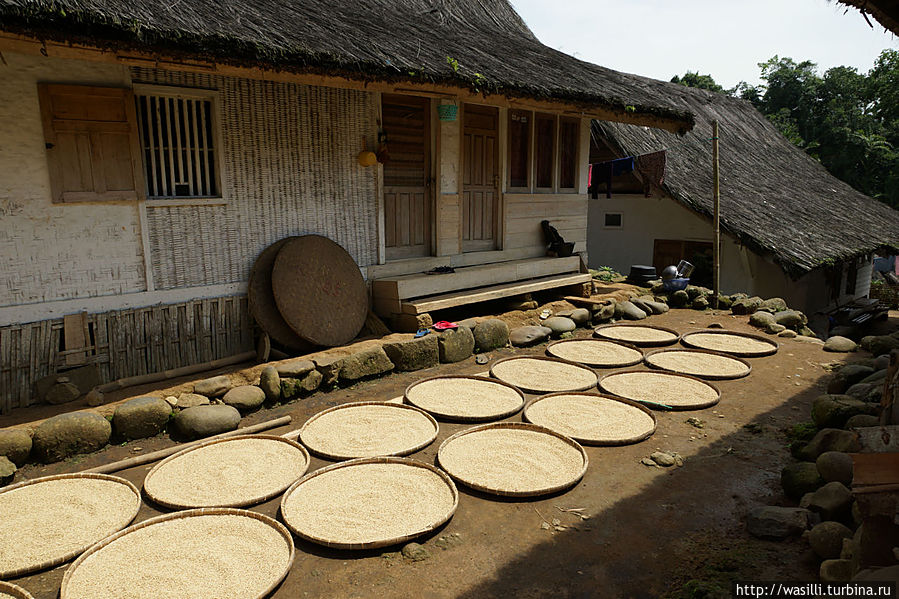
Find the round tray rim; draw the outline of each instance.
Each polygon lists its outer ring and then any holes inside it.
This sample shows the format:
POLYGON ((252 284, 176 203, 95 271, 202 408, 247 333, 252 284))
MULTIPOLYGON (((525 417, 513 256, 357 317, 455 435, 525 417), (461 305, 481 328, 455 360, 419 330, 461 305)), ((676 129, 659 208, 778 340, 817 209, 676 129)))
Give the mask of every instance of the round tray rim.
POLYGON ((780 346, 778 342, 772 339, 756 334, 730 330, 726 329, 704 329, 685 333, 681 336, 680 343, 690 349, 705 349, 688 341, 688 336, 699 334, 708 334, 729 335, 748 338, 767 343, 773 346, 772 349, 764 352, 745 352, 729 350, 705 350, 708 351, 715 351, 737 357, 752 358, 769 356, 775 354, 779 350, 780 346))
POLYGON ((665 348, 652 351, 645 354, 644 361, 647 366, 653 369, 680 374, 688 374, 688 376, 709 380, 733 380, 743 378, 751 374, 752 370, 751 364, 742 358, 720 352, 708 350, 687 348, 665 348), (653 355, 674 351, 681 352, 698 353, 717 356, 727 358, 738 361, 747 367, 746 372, 738 375, 708 375, 698 376, 676 371, 669 370, 652 364, 649 360, 653 355))
POLYGON ((380 548, 400 544, 429 533, 441 527, 453 517, 458 506, 459 498, 459 493, 451 477, 445 472, 430 464, 405 457, 380 456, 376 457, 354 459, 330 465, 307 474, 284 492, 279 507, 279 512, 283 521, 289 530, 298 537, 316 544, 337 549, 347 549, 356 550, 380 548), (320 538, 303 532, 293 526, 285 515, 284 507, 290 496, 296 489, 309 480, 338 469, 371 463, 380 464, 391 463, 423 468, 436 475, 449 487, 453 497, 453 504, 446 514, 435 522, 418 531, 392 538, 359 543, 349 543, 320 538))
POLYGON ((438 375, 419 380, 412 383, 404 390, 403 399, 405 403, 430 414, 437 418, 451 422, 465 423, 486 422, 501 420, 520 412, 524 407, 526 400, 524 392, 514 385, 498 379, 479 375, 438 375), (513 409, 495 415, 485 416, 459 416, 426 410, 413 402, 407 394, 414 386, 439 379, 469 379, 481 382, 487 382, 504 386, 516 392, 521 397, 521 403, 513 409))
POLYGON ((13 583, 1 580, 0 581, 0 593, 8 594, 18 599, 33 599, 33 595, 23 588, 13 583))
MULTIPOLYGON (((598 380, 598 375, 593 369, 585 365, 560 358, 536 355, 523 355, 519 356, 511 356, 497 360, 490 365, 489 373, 491 378, 502 381, 494 372, 495 367, 502 363, 515 360, 530 359, 544 361, 549 361, 577 367, 591 372, 598 380)), ((529 388, 517 384, 517 388, 526 393, 541 395, 554 391, 541 390, 529 388)), ((585 391, 595 388, 596 382, 594 382, 589 385, 571 389, 570 392, 585 391)))
POLYGON ((305 459, 305 465, 301 477, 308 471, 311 459, 309 453, 304 446, 297 442, 281 436, 266 434, 247 434, 209 440, 186 448, 164 459, 154 466, 146 475, 144 479, 143 489, 149 499, 162 507, 179 510, 191 509, 240 508, 261 504, 283 493, 289 484, 278 490, 234 504, 221 504, 201 506, 177 503, 158 499, 146 488, 146 482, 166 464, 192 452, 217 444, 250 439, 260 439, 283 442, 299 450, 305 459))
POLYGON ((643 361, 644 352, 637 346, 631 343, 604 338, 590 337, 590 338, 558 340, 548 344, 545 351, 548 357, 552 357, 575 363, 592 368, 616 368, 627 367, 639 364, 643 361), (591 343, 598 342, 615 344, 638 352, 640 357, 634 361, 612 364, 602 364, 579 362, 551 354, 551 350, 554 346, 574 342, 586 342, 591 343))
POLYGON ((589 459, 583 446, 573 439, 546 427, 527 422, 499 422, 485 424, 462 430, 450 436, 441 443, 437 453, 437 463, 453 479, 468 487, 482 492, 499 496, 525 498, 553 494, 573 487, 579 483, 586 473, 589 463, 589 459), (453 474, 443 466, 440 460, 440 456, 445 447, 452 441, 466 435, 490 429, 504 429, 506 428, 545 433, 560 439, 578 450, 583 460, 583 464, 579 473, 570 481, 561 484, 528 491, 513 491, 493 488, 466 480, 453 474))
MULTIPOLYGON (((137 487, 129 481, 123 478, 107 474, 84 472, 51 475, 23 481, 0 489, 0 495, 29 486, 55 480, 74 479, 87 479, 104 480, 125 485, 131 490, 136 500, 133 510, 124 527, 125 530, 138 515, 142 503, 141 494, 137 487)), ((82 554, 92 547, 93 543, 58 557, 34 565, 6 571, 0 571, 0 578, 14 578, 60 565, 82 554)))
POLYGON ((544 395, 529 401, 525 407, 522 414, 524 421, 534 424, 528 416, 528 409, 540 401, 559 396, 570 396, 574 395, 606 399, 622 403, 638 409, 649 416, 653 422, 651 430, 646 433, 629 438, 607 441, 589 439, 571 435, 569 437, 580 444, 594 446, 620 446, 638 443, 651 437, 657 430, 657 419, 653 412, 641 403, 625 398, 606 393, 593 392, 561 392, 544 395))
POLYGON ((433 443, 439 433, 439 425, 432 415, 416 406, 382 401, 362 401, 360 402, 351 402, 328 408, 313 415, 301 427, 298 438, 312 454, 326 459, 342 461, 361 458, 358 456, 342 456, 335 454, 330 454, 316 449, 303 439, 303 434, 309 425, 324 415, 345 409, 364 406, 384 406, 390 408, 395 408, 411 410, 425 417, 433 427, 434 431, 432 436, 426 441, 411 448, 380 456, 366 456, 370 457, 400 457, 409 455, 421 450, 433 443))
POLYGON ((601 325, 594 328, 593 333, 593 337, 602 339, 615 340, 610 338, 605 337, 598 333, 600 330, 613 327, 637 327, 654 329, 675 335, 675 339, 664 341, 626 341, 639 347, 662 347, 677 344, 681 337, 680 333, 673 329, 656 325, 640 324, 631 323, 629 324, 619 322, 601 325))
POLYGON ((653 374, 680 377, 690 379, 702 383, 711 388, 716 392, 716 396, 714 400, 706 403, 687 406, 671 406, 664 408, 661 404, 655 403, 651 405, 646 405, 646 407, 663 411, 694 411, 708 408, 716 405, 720 402, 721 392, 717 386, 706 380, 691 375, 655 369, 653 370, 636 370, 621 372, 609 373, 601 377, 597 385, 598 389, 604 393, 617 397, 621 397, 602 387, 602 381, 607 378, 612 376, 633 373, 653 374))
POLYGON ((199 508, 174 512, 151 518, 126 528, 100 541, 92 546, 68 567, 63 577, 60 589, 59 599, 66 599, 67 586, 77 567, 89 556, 103 549, 123 536, 164 521, 211 515, 235 515, 257 519, 275 529, 282 537, 290 548, 288 561, 282 574, 263 592, 252 599, 264 599, 282 582, 289 572, 295 560, 295 546, 291 535, 288 529, 274 518, 252 511, 234 508, 220 508, 199 508))

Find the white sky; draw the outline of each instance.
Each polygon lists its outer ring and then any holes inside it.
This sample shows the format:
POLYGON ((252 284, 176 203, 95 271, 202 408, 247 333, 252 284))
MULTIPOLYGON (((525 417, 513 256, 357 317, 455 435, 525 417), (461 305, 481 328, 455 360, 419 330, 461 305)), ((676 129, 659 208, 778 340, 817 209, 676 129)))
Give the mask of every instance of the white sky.
POLYGON ((742 80, 759 84, 757 64, 777 55, 790 57, 797 61, 810 60, 818 64, 820 73, 832 66, 856 66, 861 73, 868 70, 884 48, 899 48, 899 40, 870 17, 875 29, 870 28, 860 13, 853 9, 843 14, 846 7, 822 0, 511 0, 512 4, 538 38, 545 44, 581 59, 621 71, 667 80, 688 70, 712 75, 719 84, 730 88, 742 80))

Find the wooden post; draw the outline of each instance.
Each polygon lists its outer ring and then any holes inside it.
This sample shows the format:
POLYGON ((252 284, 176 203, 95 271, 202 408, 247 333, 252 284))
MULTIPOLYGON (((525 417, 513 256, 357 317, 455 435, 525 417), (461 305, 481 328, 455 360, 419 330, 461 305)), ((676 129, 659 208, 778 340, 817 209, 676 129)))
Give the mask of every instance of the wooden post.
POLYGON ((713 297, 712 304, 713 308, 717 309, 719 304, 718 299, 720 292, 720 188, 719 165, 719 124, 716 119, 713 123, 713 189, 714 211, 714 235, 713 258, 713 297))

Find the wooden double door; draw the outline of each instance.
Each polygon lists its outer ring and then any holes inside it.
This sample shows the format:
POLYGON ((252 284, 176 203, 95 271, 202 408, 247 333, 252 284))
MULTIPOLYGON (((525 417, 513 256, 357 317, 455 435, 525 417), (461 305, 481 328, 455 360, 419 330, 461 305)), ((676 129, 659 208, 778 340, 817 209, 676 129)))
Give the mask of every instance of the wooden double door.
POLYGON ((463 136, 462 141, 462 252, 483 251, 497 249, 497 224, 499 216, 499 150, 498 146, 499 124, 499 112, 497 108, 468 104, 464 106, 463 136))
MULTIPOLYGON (((389 158, 383 169, 386 256, 388 260, 427 256, 431 254, 431 234, 433 223, 431 164, 431 125, 430 102, 427 98, 385 94, 382 98, 382 126, 388 137, 389 158)), ((461 186, 461 248, 463 252, 492 250, 497 248, 497 226, 499 210, 499 112, 497 108, 466 104, 463 108, 461 186)))

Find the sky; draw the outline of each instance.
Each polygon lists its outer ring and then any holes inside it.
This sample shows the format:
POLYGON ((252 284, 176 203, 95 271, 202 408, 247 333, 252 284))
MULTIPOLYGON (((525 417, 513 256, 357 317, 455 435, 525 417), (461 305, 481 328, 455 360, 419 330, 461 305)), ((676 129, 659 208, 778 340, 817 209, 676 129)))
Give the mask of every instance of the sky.
POLYGON ((511 0, 512 4, 538 38, 546 45, 581 59, 617 70, 665 80, 690 70, 712 75, 718 83, 728 88, 743 80, 755 85, 760 82, 758 65, 775 55, 790 57, 797 61, 810 60, 818 64, 820 73, 832 66, 854 66, 861 72, 867 72, 884 48, 899 49, 899 39, 869 17, 874 25, 873 30, 858 11, 824 0, 511 0))

